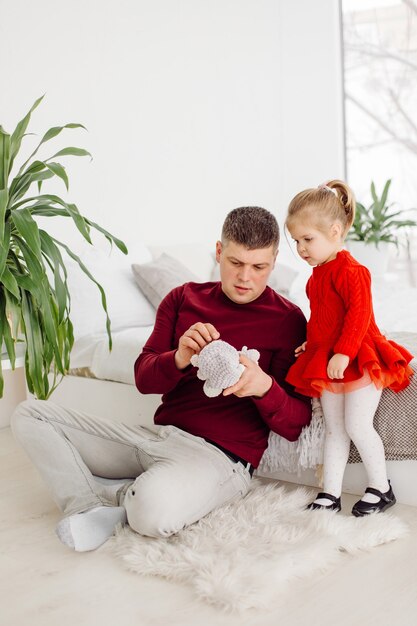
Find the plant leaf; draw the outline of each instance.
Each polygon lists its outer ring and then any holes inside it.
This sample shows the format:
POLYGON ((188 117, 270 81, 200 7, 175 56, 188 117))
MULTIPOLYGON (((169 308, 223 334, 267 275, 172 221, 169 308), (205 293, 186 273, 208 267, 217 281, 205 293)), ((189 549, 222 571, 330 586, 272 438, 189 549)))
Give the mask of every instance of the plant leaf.
POLYGON ((90 156, 92 161, 92 157, 91 153, 84 149, 73 147, 69 147, 62 149, 58 152, 48 159, 44 160, 46 162, 54 158, 62 156, 90 156))
POLYGON ((43 371, 43 362, 44 344, 41 333, 41 325, 36 305, 30 292, 22 291, 22 317, 25 337, 27 349, 26 350, 25 365, 26 377, 30 391, 35 394, 38 398, 44 398, 48 390, 45 386, 43 371))
POLYGON ((9 196, 8 189, 0 189, 0 241, 4 234, 5 217, 9 200, 9 196))
POLYGON ((8 221, 4 226, 4 233, 0 248, 0 281, 6 265, 6 261, 8 256, 9 251, 10 239, 10 235, 11 227, 8 221))
POLYGON ((67 306, 70 301, 70 296, 66 282, 67 274, 66 268, 59 249, 46 231, 40 229, 40 234, 42 250, 43 252, 51 262, 53 267, 54 275, 55 292, 58 305, 58 323, 61 324, 64 319, 65 313, 69 307, 67 306), (61 267, 64 275, 64 280, 62 280, 60 272, 61 267))
POLYGON ((50 128, 45 134, 40 143, 40 145, 44 143, 57 136, 63 130, 67 128, 73 129, 76 128, 81 128, 85 130, 87 130, 85 126, 79 123, 69 123, 63 126, 59 126, 50 128))
POLYGON ((16 279, 8 267, 6 266, 1 277, 1 281, 6 289, 17 299, 20 300, 20 293, 18 285, 16 279))
POLYGON ((37 99, 29 111, 23 119, 19 122, 11 136, 11 149, 9 167, 8 173, 10 174, 13 166, 14 160, 20 149, 22 139, 25 135, 25 132, 29 123, 32 113, 37 107, 43 99, 44 95, 37 99))
POLYGON ((0 189, 5 189, 7 185, 9 169, 10 155, 10 135, 4 131, 4 130, 0 125, 0 189))
POLYGON ((10 137, 0 125, 0 240, 3 240, 4 230, 5 216, 7 208, 9 195, 8 192, 8 179, 10 156, 10 137))
POLYGON ((11 331, 6 312, 6 299, 4 293, 0 290, 0 322, 1 328, 0 335, 2 335, 2 339, 0 341, 1 346, 3 340, 6 346, 6 350, 10 360, 12 369, 15 369, 15 361, 16 357, 15 352, 15 343, 11 335, 11 331))
POLYGON ((388 179, 385 184, 381 195, 380 202, 382 207, 385 207, 386 205, 387 198, 389 191, 390 186, 392 181, 390 180, 392 179, 388 179))
POLYGON ((104 311, 106 316, 106 327, 109 343, 109 350, 113 349, 112 348, 111 325, 110 319, 108 315, 106 298, 104 290, 102 286, 98 282, 92 275, 88 269, 77 255, 66 245, 62 242, 54 238, 52 238, 55 243, 64 249, 71 258, 76 261, 83 272, 87 275, 90 280, 96 284, 100 292, 102 305, 104 311))
POLYGON ((92 244, 89 231, 89 227, 87 221, 82 217, 77 208, 75 204, 71 204, 67 203, 62 199, 58 196, 46 194, 41 197, 49 199, 58 204, 62 206, 68 213, 68 214, 73 220, 77 228, 83 236, 88 242, 88 243, 92 244))
POLYGON ((14 210, 18 208, 24 204, 35 201, 35 204, 53 204, 52 200, 48 199, 44 196, 40 195, 36 195, 36 196, 26 198, 17 203, 10 206, 10 210, 14 210))
POLYGON ((41 244, 38 227, 30 212, 27 208, 24 208, 13 211, 12 218, 18 232, 27 243, 32 253, 37 259, 41 259, 41 244))
POLYGON ((57 176, 63 180, 67 190, 68 192, 69 187, 69 183, 67 174, 66 173, 65 169, 61 164, 56 162, 51 162, 53 163, 49 163, 45 166, 57 176))
POLYGON ((29 162, 38 151, 41 146, 45 143, 58 135, 64 129, 69 128, 73 129, 74 128, 81 128, 86 129, 82 124, 70 123, 63 126, 59 126, 50 128, 44 135, 42 139, 38 145, 29 157, 23 164, 19 170, 18 175, 22 174, 21 173, 29 162))
POLYGON ((93 222, 87 218, 84 218, 88 224, 103 234, 104 234, 107 239, 110 243, 114 242, 119 249, 125 254, 128 254, 128 250, 124 242, 117 238, 111 234, 106 230, 94 222, 93 222))
POLYGON ((371 194, 374 202, 378 202, 378 198, 377 196, 374 182, 372 180, 371 185, 371 194))
POLYGON ((19 299, 16 299, 9 291, 5 290, 4 292, 6 300, 6 315, 9 320, 11 329, 12 336, 15 341, 19 339, 18 334, 20 331, 21 309, 20 302, 20 291, 19 294, 19 299))
POLYGON ((38 169, 25 173, 20 176, 14 178, 9 190, 9 200, 10 204, 14 204, 18 200, 23 197, 33 183, 34 182, 51 178, 54 176, 54 173, 46 169, 46 165, 44 171, 38 169))
POLYGON ((37 288, 31 291, 33 304, 37 306, 38 310, 38 318, 40 326, 44 331, 45 335, 43 337, 45 347, 48 340, 50 348, 53 352, 57 366, 62 371, 63 369, 60 352, 58 348, 56 335, 57 317, 57 313, 54 309, 55 304, 53 296, 45 270, 41 261, 41 253, 35 255, 25 241, 19 238, 18 243, 26 262, 28 271, 37 288))
POLYGON ((31 206, 27 207, 30 211, 32 215, 37 215, 47 217, 61 216, 62 217, 71 217, 68 212, 64 209, 60 207, 54 207, 46 205, 46 206, 41 204, 37 205, 36 204, 31 206))

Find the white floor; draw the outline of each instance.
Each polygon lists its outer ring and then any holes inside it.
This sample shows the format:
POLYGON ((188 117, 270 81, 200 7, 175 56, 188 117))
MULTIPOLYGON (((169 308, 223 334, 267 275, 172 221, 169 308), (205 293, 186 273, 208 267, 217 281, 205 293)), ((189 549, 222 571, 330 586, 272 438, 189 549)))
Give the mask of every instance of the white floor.
MULTIPOLYGON (((15 443, 9 428, 0 430, 0 626, 114 626, 205 626, 260 625, 302 626, 321 625, 355 626, 360 624, 384 626, 417 626, 417 508, 398 504, 393 511, 410 525, 410 534, 408 538, 378 548, 358 556, 347 556, 342 565, 310 580, 297 581, 291 592, 280 597, 273 611, 248 613, 242 616, 226 615, 195 600, 189 589, 167 581, 139 576, 124 570, 122 565, 102 547, 97 552, 80 554, 68 550, 55 538, 54 529, 60 515, 24 452, 15 443)), ((343 512, 347 514, 356 497, 345 495, 343 512)))

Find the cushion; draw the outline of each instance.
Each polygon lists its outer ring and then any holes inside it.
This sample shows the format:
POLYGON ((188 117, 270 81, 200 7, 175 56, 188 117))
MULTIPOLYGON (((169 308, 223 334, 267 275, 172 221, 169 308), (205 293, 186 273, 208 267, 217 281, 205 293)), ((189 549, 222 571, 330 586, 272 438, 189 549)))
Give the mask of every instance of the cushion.
POLYGON ((207 282, 211 280, 211 273, 215 264, 215 246, 203 242, 189 243, 185 242, 178 244, 154 245, 149 245, 149 249, 154 260, 158 259, 163 253, 167 254, 181 263, 188 268, 192 268, 193 273, 197 276, 200 282, 207 282))
MULTIPOLYGON (((132 261, 145 263, 151 260, 151 254, 144 244, 135 241, 131 246, 126 242, 129 252, 126 256, 114 246, 105 250, 97 246, 86 245, 76 252, 89 271, 105 290, 108 311, 111 322, 111 329, 116 330, 136 326, 148 326, 154 324, 155 312, 148 300, 138 288, 132 275, 131 268, 132 261)), ((106 318, 101 302, 101 295, 99 289, 84 273, 75 261, 70 258, 66 257, 66 265, 68 272, 68 285, 71 296, 71 308, 70 317, 74 326, 74 335, 76 339, 95 333, 106 333, 106 318)))
POLYGON ((277 292, 286 297, 288 297, 293 283, 295 279, 298 275, 298 272, 289 266, 281 263, 276 263, 276 264, 270 276, 268 281, 268 285, 277 292))
MULTIPOLYGON (((298 272, 289 266, 278 262, 277 261, 274 268, 272 271, 268 281, 268 285, 277 292, 288 298, 291 286, 298 274, 298 272)), ((211 281, 220 281, 220 272, 219 265, 217 262, 211 274, 211 281)))
POLYGON ((187 282, 200 282, 198 278, 184 265, 176 259, 165 253, 163 253, 159 258, 152 262, 143 264, 134 263, 132 266, 133 274, 137 283, 142 291, 156 309, 164 297, 174 288, 187 282))

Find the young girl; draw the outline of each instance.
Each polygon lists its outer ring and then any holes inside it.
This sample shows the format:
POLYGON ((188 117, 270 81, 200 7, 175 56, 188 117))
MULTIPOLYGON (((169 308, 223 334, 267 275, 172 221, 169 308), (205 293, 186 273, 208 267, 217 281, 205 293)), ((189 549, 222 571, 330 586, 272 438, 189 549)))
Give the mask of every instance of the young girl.
POLYGON ((340 499, 344 472, 348 459, 351 439, 355 443, 367 472, 369 484, 364 496, 353 507, 352 512, 356 517, 383 511, 397 502, 387 476, 383 444, 372 423, 383 388, 388 387, 396 392, 408 386, 412 370, 408 364, 413 357, 406 349, 385 338, 376 325, 372 307, 370 274, 367 268, 359 264, 344 247, 344 241, 355 215, 355 200, 351 189, 343 181, 333 180, 315 189, 308 189, 297 194, 289 205, 286 227, 297 244, 298 254, 314 269, 306 287, 312 313, 307 328, 307 341, 296 349, 297 360, 290 369, 286 378, 300 393, 313 397, 320 397, 326 426, 324 453, 324 490, 308 508, 341 511, 340 499))

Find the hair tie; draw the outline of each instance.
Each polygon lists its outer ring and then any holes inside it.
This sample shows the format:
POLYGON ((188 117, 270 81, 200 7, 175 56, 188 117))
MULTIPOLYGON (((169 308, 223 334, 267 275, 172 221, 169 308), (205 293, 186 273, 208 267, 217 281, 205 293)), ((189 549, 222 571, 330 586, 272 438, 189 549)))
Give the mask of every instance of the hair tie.
POLYGON ((320 189, 333 193, 338 199, 338 194, 336 190, 337 189, 331 188, 326 184, 328 183, 323 183, 319 185, 318 184, 318 189, 320 189))

